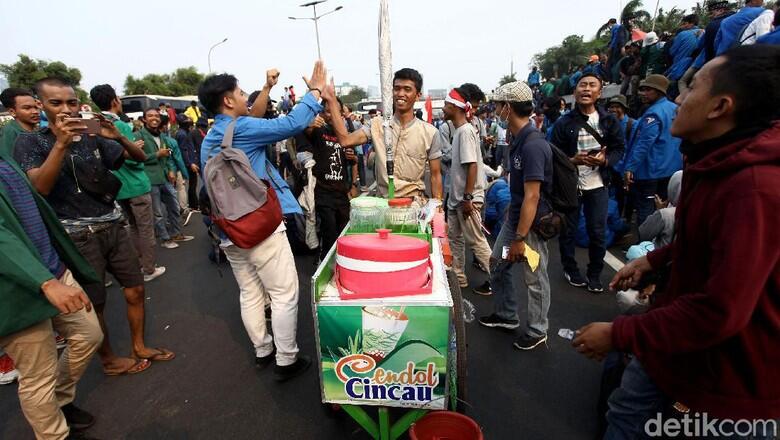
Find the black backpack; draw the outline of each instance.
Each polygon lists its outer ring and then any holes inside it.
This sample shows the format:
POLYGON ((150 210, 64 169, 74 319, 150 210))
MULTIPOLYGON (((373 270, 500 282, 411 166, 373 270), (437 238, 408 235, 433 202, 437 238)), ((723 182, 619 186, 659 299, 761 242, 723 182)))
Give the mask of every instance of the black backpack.
MULTIPOLYGON (((549 201, 553 210, 558 213, 565 214, 573 211, 579 208, 578 193, 578 171, 576 166, 572 164, 568 156, 563 151, 553 144, 548 142, 552 151, 553 181, 550 190, 545 192, 545 196, 549 201)), ((532 136, 544 139, 544 137, 539 131, 533 131, 525 142, 532 140, 532 136)))
POLYGON ((577 210, 579 206, 578 195, 578 169, 564 152, 555 145, 550 144, 553 155, 553 181, 551 190, 547 195, 554 211, 560 213, 565 214, 577 210))

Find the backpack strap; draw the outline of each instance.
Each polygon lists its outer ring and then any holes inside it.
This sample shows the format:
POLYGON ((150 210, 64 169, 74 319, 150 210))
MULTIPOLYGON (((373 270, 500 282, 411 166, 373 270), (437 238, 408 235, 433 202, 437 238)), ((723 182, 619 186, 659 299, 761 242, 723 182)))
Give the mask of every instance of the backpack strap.
POLYGON ((228 125, 225 130, 225 131, 221 145, 221 148, 228 148, 232 147, 234 132, 237 119, 233 119, 228 125))
POLYGON ((580 128, 584 129, 587 133, 591 135, 603 148, 607 148, 606 142, 603 137, 599 134, 597 130, 595 129, 589 124, 587 119, 585 119, 580 128))

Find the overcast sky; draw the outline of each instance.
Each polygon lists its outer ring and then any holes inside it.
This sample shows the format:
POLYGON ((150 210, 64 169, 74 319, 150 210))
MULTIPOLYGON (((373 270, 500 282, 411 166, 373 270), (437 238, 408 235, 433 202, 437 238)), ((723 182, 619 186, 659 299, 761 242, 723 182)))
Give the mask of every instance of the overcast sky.
MULTIPOLYGON (((246 91, 262 87, 266 68, 275 67, 281 71, 280 84, 273 96, 281 95, 284 85, 294 84, 298 90, 304 90, 301 75, 309 75, 317 54, 313 22, 288 20, 288 16, 311 16, 311 8, 298 7, 306 0, 237 0, 133 1, 79 0, 68 2, 48 0, 0 0, 0 27, 3 31, 0 48, 0 64, 16 62, 18 53, 49 60, 59 60, 80 69, 83 75, 82 86, 87 90, 96 84, 109 83, 121 93, 126 75, 142 76, 147 73, 166 73, 180 67, 192 65, 207 73, 209 46, 227 37, 228 41, 214 49, 211 60, 214 71, 235 73, 246 91)), ((509 73, 512 58, 519 79, 525 78, 532 55, 560 42, 566 35, 579 34, 591 39, 600 25, 619 13, 620 0, 481 0, 389 0, 394 70, 404 67, 416 67, 424 76, 424 88, 446 88, 468 81, 476 83, 486 91, 494 89, 500 77, 509 73)), ((323 59, 338 83, 347 82, 365 87, 378 84, 377 31, 379 0, 329 0, 317 9, 320 14, 341 5, 345 8, 320 20, 320 36, 323 59)), ((661 7, 692 8, 695 0, 660 0, 661 7)), ((645 0, 645 8, 653 12, 655 1, 645 0)))

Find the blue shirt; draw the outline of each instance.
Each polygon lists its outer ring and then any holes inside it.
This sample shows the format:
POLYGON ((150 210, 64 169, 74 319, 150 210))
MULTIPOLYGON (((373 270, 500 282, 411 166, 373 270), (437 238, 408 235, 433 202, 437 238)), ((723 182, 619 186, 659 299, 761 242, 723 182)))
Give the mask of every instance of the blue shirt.
POLYGON ((651 105, 639 120, 634 128, 625 156, 625 167, 620 172, 629 171, 633 173, 636 180, 644 180, 659 179, 669 177, 682 168, 683 163, 680 148, 681 139, 672 136, 670 130, 676 114, 676 105, 664 97, 651 105))
POLYGON ((735 14, 723 20, 715 40, 716 57, 730 49, 740 36, 745 27, 766 10, 762 7, 744 7, 735 14))
POLYGON ((763 44, 780 45, 780 26, 773 31, 759 38, 756 43, 759 44, 763 44))
POLYGON ((18 173, 4 159, 0 159, 0 184, 4 185, 7 194, 28 237, 40 255, 42 261, 53 275, 59 278, 64 272, 65 268, 53 246, 49 235, 32 194, 23 176, 18 173))
POLYGON ((529 73, 527 81, 529 86, 539 85, 541 80, 541 77, 539 71, 533 71, 529 73))
POLYGON ((624 43, 620 33, 622 32, 622 24, 615 24, 611 30, 611 37, 609 47, 613 49, 618 49, 622 47, 624 43))
POLYGON ((700 30, 696 27, 680 32, 673 40, 669 53, 673 60, 672 64, 666 72, 668 79, 675 82, 681 78, 693 62, 692 54, 697 48, 699 44, 698 34, 700 30))
POLYGON ((535 220, 548 213, 549 209, 545 195, 550 189, 553 177, 552 158, 552 151, 548 143, 540 132, 537 137, 531 139, 527 138, 537 130, 529 123, 515 136, 510 148, 509 165, 511 201, 506 225, 511 228, 516 229, 520 218, 521 209, 524 199, 524 183, 530 181, 541 181, 542 185, 540 197, 535 220))
MULTIPOLYGON (((243 150, 247 156, 255 173, 262 179, 269 180, 277 193, 284 214, 303 213, 289 186, 273 165, 268 162, 266 155, 267 146, 292 137, 304 131, 323 108, 309 92, 286 117, 271 119, 264 119, 247 116, 238 117, 235 127, 232 147, 243 150)), ((219 114, 216 118, 213 126, 204 139, 201 148, 201 168, 205 170, 206 162, 219 151, 225 130, 232 119, 229 115, 219 114)))

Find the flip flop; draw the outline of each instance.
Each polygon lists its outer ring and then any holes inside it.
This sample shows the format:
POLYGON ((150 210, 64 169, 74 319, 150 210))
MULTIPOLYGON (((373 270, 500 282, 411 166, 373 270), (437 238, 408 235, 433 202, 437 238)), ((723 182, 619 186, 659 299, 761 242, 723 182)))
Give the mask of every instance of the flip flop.
POLYGON ((144 371, 151 366, 151 361, 148 359, 141 359, 128 369, 123 371, 115 371, 103 370, 106 376, 118 376, 127 374, 130 375, 139 373, 144 371))
POLYGON ((140 358, 145 359, 151 361, 169 361, 174 359, 175 355, 172 351, 162 348, 151 348, 159 353, 146 358, 140 358))

